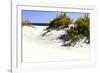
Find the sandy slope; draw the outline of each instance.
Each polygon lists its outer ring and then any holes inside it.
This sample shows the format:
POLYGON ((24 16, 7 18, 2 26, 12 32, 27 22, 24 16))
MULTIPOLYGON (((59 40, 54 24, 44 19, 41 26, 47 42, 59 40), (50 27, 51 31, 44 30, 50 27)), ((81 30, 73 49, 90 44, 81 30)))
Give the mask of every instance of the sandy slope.
POLYGON ((50 33, 44 37, 41 37, 41 36, 45 31, 43 30, 47 27, 45 26, 35 26, 35 28, 30 27, 26 26, 24 26, 23 29, 23 58, 24 62, 37 62, 44 61, 42 62, 51 61, 70 60, 82 60, 89 59, 89 54, 90 48, 89 50, 89 45, 86 45, 88 46, 78 48, 77 46, 75 47, 62 47, 61 44, 62 44, 60 40, 51 40, 58 36, 57 34, 59 33, 60 34, 64 33, 64 31, 58 31, 60 32, 53 31, 53 33, 50 33))

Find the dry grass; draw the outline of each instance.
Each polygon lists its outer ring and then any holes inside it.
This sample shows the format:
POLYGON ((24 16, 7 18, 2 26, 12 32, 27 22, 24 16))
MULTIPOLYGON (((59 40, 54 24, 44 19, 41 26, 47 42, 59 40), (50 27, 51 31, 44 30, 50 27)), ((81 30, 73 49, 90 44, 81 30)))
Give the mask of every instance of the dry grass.
POLYGON ((31 22, 27 20, 23 20, 25 21, 22 21, 22 27, 25 26, 26 26, 30 27, 35 28, 31 22))

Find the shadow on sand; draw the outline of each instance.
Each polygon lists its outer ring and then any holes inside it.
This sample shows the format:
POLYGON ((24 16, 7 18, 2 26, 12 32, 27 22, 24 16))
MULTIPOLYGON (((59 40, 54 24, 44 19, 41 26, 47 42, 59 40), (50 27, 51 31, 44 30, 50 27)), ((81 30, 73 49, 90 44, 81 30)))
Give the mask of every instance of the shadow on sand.
POLYGON ((71 46, 71 39, 69 35, 70 34, 65 33, 67 34, 64 34, 57 38, 59 39, 64 43, 61 45, 66 47, 67 46, 71 46))

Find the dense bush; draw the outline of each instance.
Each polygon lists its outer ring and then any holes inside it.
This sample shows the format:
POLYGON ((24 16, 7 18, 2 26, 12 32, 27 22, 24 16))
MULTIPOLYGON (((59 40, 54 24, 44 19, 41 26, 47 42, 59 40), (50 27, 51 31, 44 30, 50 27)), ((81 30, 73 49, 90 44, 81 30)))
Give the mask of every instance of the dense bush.
POLYGON ((76 26, 77 27, 72 28, 68 31, 72 39, 72 42, 76 43, 80 38, 85 37, 86 37, 87 42, 85 43, 89 43, 90 41, 90 19, 88 15, 83 16, 85 17, 81 17, 77 19, 74 23, 76 26))
POLYGON ((76 43, 79 39, 78 31, 77 28, 71 27, 70 31, 69 29, 68 32, 71 38, 71 43, 77 44, 76 43))
POLYGON ((61 26, 69 27, 67 26, 72 23, 72 19, 68 16, 67 17, 66 13, 60 13, 62 14, 58 14, 60 15, 58 16, 50 22, 50 24, 49 28, 57 28, 61 26))

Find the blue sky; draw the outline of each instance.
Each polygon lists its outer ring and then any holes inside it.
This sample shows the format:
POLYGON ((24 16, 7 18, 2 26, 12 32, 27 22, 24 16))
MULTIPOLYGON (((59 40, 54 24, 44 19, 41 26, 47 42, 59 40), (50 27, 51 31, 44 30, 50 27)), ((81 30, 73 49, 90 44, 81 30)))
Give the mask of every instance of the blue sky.
MULTIPOLYGON (((40 11, 26 10, 22 10, 22 20, 27 20, 32 22, 33 23, 48 23, 53 20, 53 19, 57 17, 57 14, 60 14, 60 12, 54 12, 48 11, 50 12, 46 11, 40 11)), ((80 13, 76 12, 78 13, 72 12, 67 12, 67 15, 71 17, 74 21, 81 16, 83 17, 85 13, 80 13)))

